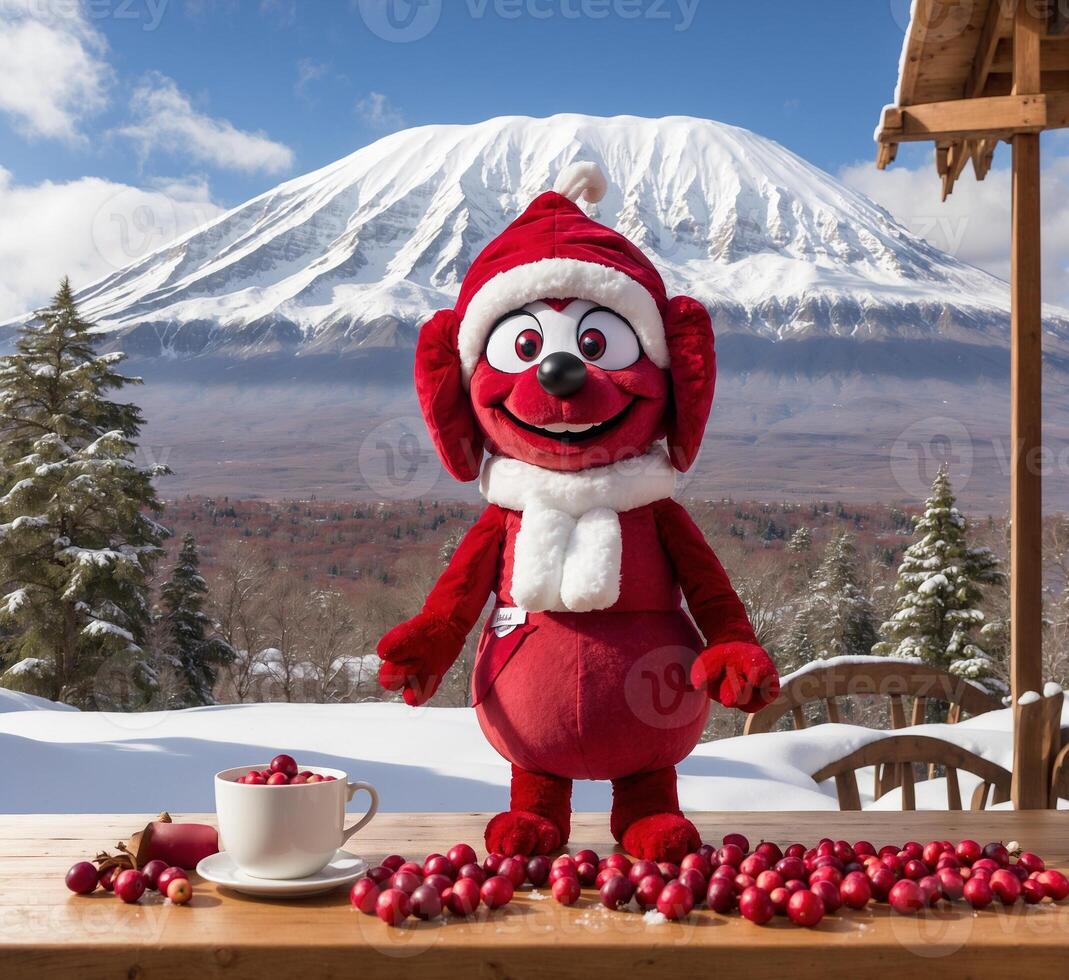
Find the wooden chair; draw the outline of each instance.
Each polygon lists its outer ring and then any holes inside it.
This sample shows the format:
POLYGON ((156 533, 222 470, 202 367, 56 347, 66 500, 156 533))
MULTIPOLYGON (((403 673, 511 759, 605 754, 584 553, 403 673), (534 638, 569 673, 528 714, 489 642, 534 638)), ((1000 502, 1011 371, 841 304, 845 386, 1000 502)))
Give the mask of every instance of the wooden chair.
POLYGON ((747 719, 744 734, 769 733, 788 712, 792 715, 795 730, 806 728, 805 705, 824 702, 828 722, 838 723, 840 719, 838 698, 858 696, 875 696, 889 698, 891 729, 905 728, 907 724, 907 698, 913 698, 909 724, 924 723, 928 700, 948 703, 947 723, 956 723, 964 714, 975 715, 1003 707, 998 699, 962 677, 928 665, 889 658, 874 661, 860 662, 847 658, 831 658, 825 664, 787 677, 776 700, 747 719))
POLYGON ((990 792, 994 790, 993 803, 1003 803, 1011 798, 1012 775, 1008 770, 950 742, 934 737, 906 734, 888 736, 864 746, 812 774, 817 783, 834 777, 840 810, 861 810, 861 805, 856 778, 856 770, 867 767, 894 766, 900 774, 902 794, 902 810, 916 810, 914 763, 920 763, 928 767, 929 774, 937 766, 945 768, 948 810, 962 810, 962 802, 958 772, 967 771, 980 778, 981 782, 972 795, 969 809, 980 810, 985 808, 990 792))

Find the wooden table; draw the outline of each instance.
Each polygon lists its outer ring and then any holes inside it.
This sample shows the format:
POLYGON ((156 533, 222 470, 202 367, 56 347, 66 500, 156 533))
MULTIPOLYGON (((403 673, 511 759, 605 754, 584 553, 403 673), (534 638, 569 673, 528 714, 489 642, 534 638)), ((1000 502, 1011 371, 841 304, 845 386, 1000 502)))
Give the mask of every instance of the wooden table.
MULTIPOLYGON (((682 923, 648 924, 641 914, 604 911, 591 890, 571 909, 522 891, 507 908, 489 914, 484 907, 471 921, 452 919, 392 929, 349 908, 345 889, 322 897, 284 902, 255 900, 198 882, 190 906, 174 907, 153 896, 132 907, 101 891, 89 897, 71 896, 62 883, 67 866, 126 836, 148 816, 0 816, 0 977, 31 978, 343 977, 378 978, 552 978, 712 976, 782 977, 875 976, 874 969, 887 968, 900 977, 938 970, 951 977, 1064 977, 1069 955, 1069 904, 974 911, 960 905, 914 918, 892 915, 885 905, 829 917, 815 930, 800 929, 779 917, 766 927, 700 909, 682 923)), ((824 835, 884 843, 936 838, 1019 841, 1064 870, 1069 864, 1069 814, 1047 811, 1021 813, 706 813, 694 817, 706 840, 717 840, 727 830, 742 830, 752 839, 812 843, 824 835)), ((363 832, 355 849, 373 861, 392 851, 419 858, 464 839, 479 848, 485 814, 384 814, 363 832)), ((607 817, 582 813, 575 818, 571 848, 590 846, 606 854, 607 817)), ((208 822, 213 818, 189 815, 181 818, 208 822)))

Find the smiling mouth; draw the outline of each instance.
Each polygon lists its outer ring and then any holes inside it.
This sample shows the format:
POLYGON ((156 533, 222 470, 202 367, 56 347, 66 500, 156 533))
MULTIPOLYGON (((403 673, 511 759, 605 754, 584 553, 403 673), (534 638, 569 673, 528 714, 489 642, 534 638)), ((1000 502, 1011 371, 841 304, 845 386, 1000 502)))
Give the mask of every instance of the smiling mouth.
POLYGON ((554 423, 544 426, 537 426, 519 419, 503 405, 499 406, 503 414, 518 427, 526 431, 566 444, 579 443, 595 438, 616 427, 626 416, 635 403, 633 399, 623 410, 604 422, 580 424, 572 423, 554 423))

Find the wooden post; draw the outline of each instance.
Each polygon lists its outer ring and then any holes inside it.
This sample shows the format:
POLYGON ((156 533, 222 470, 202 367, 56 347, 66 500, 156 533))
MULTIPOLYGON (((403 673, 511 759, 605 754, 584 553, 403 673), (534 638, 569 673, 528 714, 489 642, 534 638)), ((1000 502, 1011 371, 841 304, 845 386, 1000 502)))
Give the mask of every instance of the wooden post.
MULTIPOLYGON (((1011 407, 1011 576, 1010 589, 1012 694, 1016 721, 1020 722, 1018 700, 1024 692, 1042 690, 1042 490, 1040 469, 1042 352, 1041 331, 1040 137, 1036 132, 1013 136, 1011 407)), ((1025 95, 1040 92, 1040 42, 1045 25, 1032 1, 1017 4, 1014 26, 1014 94, 1025 95)), ((1049 774, 1042 771, 1042 754, 1020 744, 1016 752, 1012 799, 1017 809, 1046 808, 1049 795, 1049 774)), ((1015 739, 1022 738, 1021 724, 1015 724, 1015 739)))

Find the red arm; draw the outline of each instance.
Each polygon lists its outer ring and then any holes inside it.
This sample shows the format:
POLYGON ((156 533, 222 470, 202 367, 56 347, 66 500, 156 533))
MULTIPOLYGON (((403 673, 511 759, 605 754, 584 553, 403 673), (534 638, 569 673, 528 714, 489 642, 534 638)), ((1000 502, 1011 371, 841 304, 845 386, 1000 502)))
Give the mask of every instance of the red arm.
POLYGON ((496 582, 505 535, 505 511, 491 504, 464 536, 445 569, 428 595, 420 613, 390 630, 379 642, 377 650, 383 662, 379 674, 380 685, 389 690, 402 690, 405 701, 412 705, 423 704, 433 696, 444 676, 460 654, 467 636, 476 623, 496 582))
POLYGON ((774 700, 779 690, 778 676, 774 665, 757 640, 743 604, 734 590, 724 569, 699 529, 682 505, 671 499, 657 503, 654 512, 661 543, 669 557, 691 613, 708 644, 693 664, 691 682, 726 706, 752 712, 774 700))

